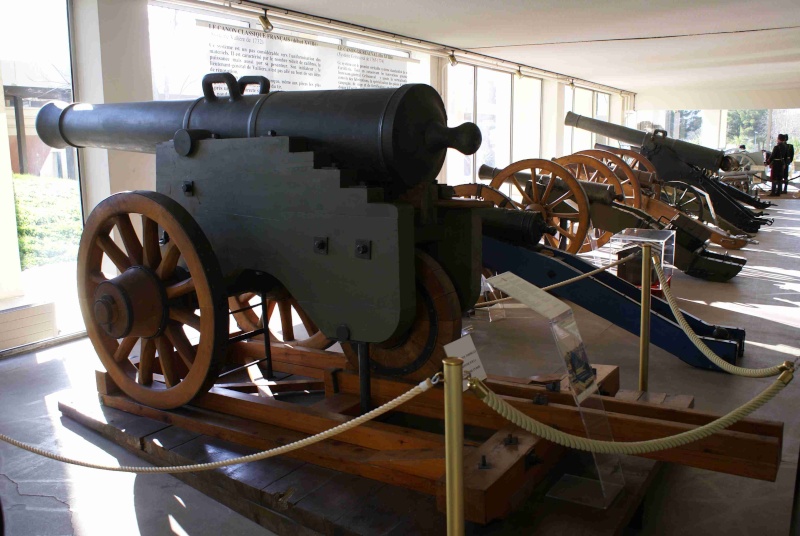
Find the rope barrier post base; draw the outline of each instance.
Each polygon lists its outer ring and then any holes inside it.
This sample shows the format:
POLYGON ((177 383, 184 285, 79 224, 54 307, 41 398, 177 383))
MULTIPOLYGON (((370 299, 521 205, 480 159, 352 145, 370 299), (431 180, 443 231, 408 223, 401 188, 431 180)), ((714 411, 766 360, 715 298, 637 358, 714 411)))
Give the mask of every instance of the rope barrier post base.
POLYGON ((644 392, 648 391, 649 361, 650 329, 651 309, 651 245, 643 243, 642 247, 641 296, 640 336, 639 345, 639 374, 638 389, 644 392))
POLYGON ((463 360, 456 358, 444 358, 445 403, 444 407, 445 417, 446 487, 446 502, 447 536, 463 536, 465 528, 464 519, 464 495, 463 432, 463 392, 462 388, 463 374, 462 370, 463 360))

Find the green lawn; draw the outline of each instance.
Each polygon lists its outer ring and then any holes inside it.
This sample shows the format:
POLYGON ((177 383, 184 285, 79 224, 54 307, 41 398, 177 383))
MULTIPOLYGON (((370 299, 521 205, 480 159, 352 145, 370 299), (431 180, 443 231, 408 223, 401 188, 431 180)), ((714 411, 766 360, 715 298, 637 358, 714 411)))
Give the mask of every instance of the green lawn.
POLYGON ((19 244, 22 269, 54 263, 75 260, 82 228, 79 187, 76 180, 41 177, 30 175, 13 175, 19 244))

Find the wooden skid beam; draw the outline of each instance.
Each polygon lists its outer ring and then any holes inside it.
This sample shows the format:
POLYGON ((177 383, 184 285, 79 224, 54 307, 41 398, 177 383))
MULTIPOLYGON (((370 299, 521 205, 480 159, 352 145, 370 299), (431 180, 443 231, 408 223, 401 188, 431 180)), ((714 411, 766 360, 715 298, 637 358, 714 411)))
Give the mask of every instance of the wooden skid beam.
MULTIPOLYGON (((106 406, 183 428, 189 430, 261 450, 266 450, 304 439, 307 434, 262 423, 255 423, 245 419, 189 406, 168 411, 160 410, 141 405, 123 396, 101 395, 101 402, 106 406)), ((429 475, 422 476, 409 472, 407 465, 399 464, 396 468, 391 461, 381 460, 377 463, 370 463, 369 458, 380 451, 333 440, 329 440, 289 452, 285 456, 291 458, 350 473, 429 494, 435 494, 435 480, 429 475)), ((444 473, 444 465, 442 460, 440 474, 444 473)))
MULTIPOLYGON (((727 430, 682 447, 648 454, 643 457, 774 482, 777 475, 781 452, 782 423, 765 423, 757 421, 743 421, 738 429, 751 429, 770 433, 766 436, 748 432, 727 430)), ((697 423, 690 424, 640 416, 607 412, 607 417, 614 440, 623 442, 640 441, 674 435, 695 428, 697 423)), ((502 396, 514 407, 532 418, 571 434, 585 436, 585 430, 580 413, 576 407, 562 404, 535 405, 528 399, 502 396)), ((468 393, 464 398, 464 424, 499 429, 506 427, 508 422, 472 395, 468 393)), ((403 406, 403 412, 439 419, 443 411, 443 397, 437 388, 420 395, 403 406)), ((395 381, 372 379, 372 400, 374 405, 381 405, 406 391, 410 385, 395 381)), ((336 375, 340 392, 355 395, 358 391, 358 376, 351 373, 343 372, 336 375)), ((689 417, 694 412, 687 411, 686 419, 702 420, 711 417, 700 414, 689 417)), ((675 409, 675 415, 683 412, 675 409)))

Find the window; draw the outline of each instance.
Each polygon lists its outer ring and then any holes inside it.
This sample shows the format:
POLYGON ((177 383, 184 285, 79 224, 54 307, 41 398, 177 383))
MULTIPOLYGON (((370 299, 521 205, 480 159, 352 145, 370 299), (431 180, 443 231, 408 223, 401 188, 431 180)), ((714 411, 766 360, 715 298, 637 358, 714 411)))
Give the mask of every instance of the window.
MULTIPOLYGON (((593 117, 593 108, 594 92, 590 90, 582 88, 575 88, 573 100, 573 112, 579 115, 589 117, 593 117)), ((583 129, 573 129, 572 143, 571 152, 574 153, 579 151, 593 148, 593 137, 591 132, 583 129)))
MULTIPOLYGON (((564 90, 564 101, 565 113, 571 111, 579 115, 593 118, 604 121, 610 121, 610 95, 592 90, 565 85, 564 90)), ((595 134, 585 130, 564 126, 564 137, 563 154, 568 155, 583 150, 594 148, 595 143, 607 143, 607 138, 595 134)))
POLYGON ((50 100, 71 102, 73 98, 66 0, 33 0, 4 5, 0 23, 0 73, 2 80, 3 107, 0 111, 0 200, 0 293, 4 308, 20 308, 14 324, 0 322, 0 350, 48 339, 58 335, 84 331, 84 326, 79 312, 75 280, 76 258, 83 222, 76 151, 72 148, 54 149, 47 146, 37 136, 34 123, 39 109, 50 100))
POLYGON ((481 130, 482 142, 480 149, 475 155, 465 156, 455 151, 448 151, 446 163, 446 180, 448 185, 454 185, 475 182, 481 165, 502 168, 518 160, 538 157, 540 153, 541 105, 541 80, 515 76, 510 73, 462 64, 448 67, 447 109, 449 126, 454 127, 466 121, 474 121, 481 130))
POLYGON ((511 150, 511 74, 481 68, 477 68, 477 89, 476 94, 477 124, 482 134, 482 144, 476 155, 476 166, 487 165, 491 167, 503 168, 510 164, 511 150))
MULTIPOLYGON (((474 122, 475 94, 475 67, 460 64, 448 67, 448 86, 446 107, 449 127, 455 127, 466 122, 474 122)), ((446 158, 446 181, 449 186, 474 182, 474 156, 466 155, 454 150, 448 150, 446 158)))
POLYGON ((541 145, 541 115, 542 81, 538 79, 514 76, 514 82, 512 156, 511 160, 515 162, 520 160, 540 157, 541 145))

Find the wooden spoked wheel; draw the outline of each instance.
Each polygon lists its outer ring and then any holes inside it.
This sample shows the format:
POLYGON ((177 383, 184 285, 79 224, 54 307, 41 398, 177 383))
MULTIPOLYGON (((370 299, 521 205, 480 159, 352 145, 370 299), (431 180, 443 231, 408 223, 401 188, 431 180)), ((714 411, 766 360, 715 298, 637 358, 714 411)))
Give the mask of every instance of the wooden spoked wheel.
POLYGON ((704 197, 700 191, 694 187, 684 182, 678 181, 669 181, 663 184, 660 195, 660 200, 674 207, 682 212, 699 220, 702 221, 704 214, 704 197))
POLYGON ((621 184, 625 197, 624 204, 637 208, 642 208, 641 187, 638 179, 629 165, 625 162, 623 158, 607 151, 594 149, 580 151, 573 156, 584 155, 598 160, 606 166, 611 171, 621 184))
POLYGON ((626 164, 634 171, 642 171, 653 174, 655 176, 656 180, 651 188, 657 199, 660 193, 661 182, 656 169, 652 162, 640 153, 630 149, 614 148, 613 153, 621 157, 626 164))
POLYGON ((498 173, 491 181, 490 186, 498 190, 507 182, 511 184, 512 190, 511 197, 517 207, 541 213, 546 223, 558 229, 556 235, 544 234, 547 245, 575 254, 580 250, 589 231, 590 221, 589 203, 586 194, 580 184, 566 168, 551 161, 540 159, 528 159, 511 164, 498 173), (533 179, 528 185, 523 186, 524 179, 515 175, 523 171, 530 172, 533 179), (544 175, 546 184, 540 184, 536 178, 544 175), (556 182, 562 182, 562 187, 555 191, 556 182))
POLYGON ((137 191, 116 194, 102 201, 89 216, 81 238, 78 256, 78 287, 81 310, 91 342, 112 379, 131 398, 149 406, 165 409, 175 408, 187 403, 212 385, 224 357, 228 335, 228 322, 225 287, 218 262, 205 235, 190 214, 174 200, 156 192, 137 191), (109 277, 102 271, 105 257, 121 272, 117 277, 109 277), (124 251, 110 236, 113 229, 122 240, 124 251), (159 230, 163 230, 169 239, 162 247, 159 242, 159 230), (141 221, 143 241, 139 238, 133 226, 141 221), (141 346, 138 358, 131 353, 138 342, 141 346))
POLYGON ((619 148, 614 150, 614 153, 623 158, 624 161, 634 170, 644 171, 658 175, 656 168, 646 157, 639 153, 630 149, 619 148))
MULTIPOLYGON (((286 291, 282 289, 267 296, 267 326, 275 314, 279 315, 281 327, 281 338, 268 329, 270 340, 274 342, 282 342, 295 346, 318 349, 327 349, 335 342, 324 335, 309 316, 300 306, 295 298, 286 291), (293 319, 295 315, 299 318, 306 332, 305 336, 296 339, 293 319)), ((229 307, 239 328, 247 333, 263 327, 263 320, 261 316, 261 297, 252 291, 234 296, 229 297, 229 307)), ((263 334, 254 338, 263 340, 263 334)))
MULTIPOLYGON (((587 155, 573 154, 553 160, 564 166, 579 180, 599 183, 612 186, 616 195, 625 197, 625 190, 621 182, 611 169, 597 159, 587 155)), ((613 233, 592 225, 582 246, 579 253, 587 252, 604 245, 609 241, 613 233)))
MULTIPOLYGON (((442 267, 432 257, 420 251, 416 251, 416 313, 412 326, 406 334, 389 345, 369 344, 371 372, 384 376, 401 377, 415 381, 420 381, 431 376, 442 369, 442 361, 446 356, 443 346, 461 337, 461 309, 455 288, 442 267)), ((346 358, 353 368, 358 369, 358 359, 356 350, 348 343, 342 344, 346 358)))

